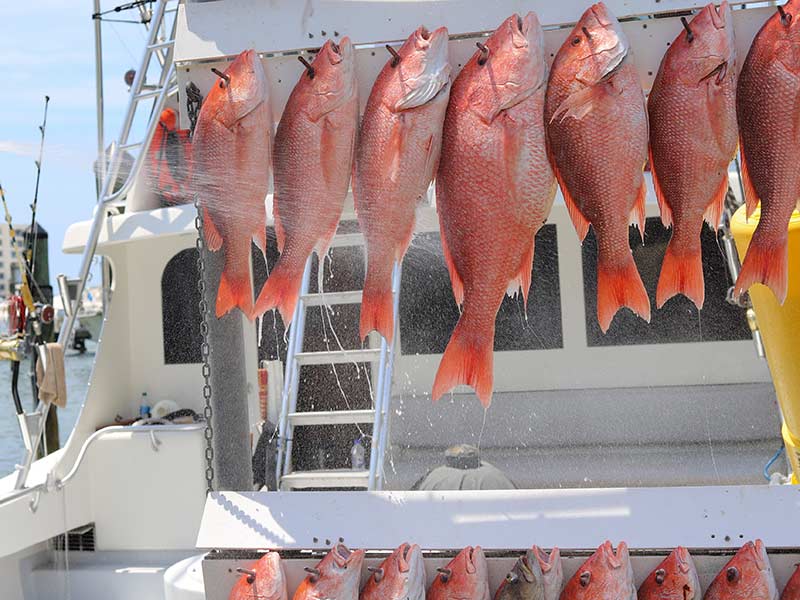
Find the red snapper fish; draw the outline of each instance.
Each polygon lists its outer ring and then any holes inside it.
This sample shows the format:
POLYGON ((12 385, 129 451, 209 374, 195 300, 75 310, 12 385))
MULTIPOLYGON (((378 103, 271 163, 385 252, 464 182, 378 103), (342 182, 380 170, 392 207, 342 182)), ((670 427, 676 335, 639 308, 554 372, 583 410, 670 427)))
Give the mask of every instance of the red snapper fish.
POLYGON ((375 569, 370 568, 371 574, 361 592, 360 600, 425 600, 425 591, 426 577, 424 564, 420 547, 415 544, 404 543, 399 547, 375 569))
POLYGON ((656 294, 658 308, 676 294, 685 294, 700 310, 704 302, 704 283, 700 236, 703 219, 715 230, 719 227, 728 185, 727 169, 735 155, 738 142, 735 101, 736 89, 736 69, 732 9, 723 1, 719 8, 710 3, 697 14, 670 46, 663 59, 648 100, 651 171, 664 225, 674 227, 664 258, 656 294))
POLYGON ((781 595, 780 600, 800 600, 800 564, 794 572, 788 581, 781 595))
POLYGON ((760 218, 746 253, 734 292, 738 297, 756 282, 769 286, 780 304, 785 301, 788 287, 788 227, 793 210, 800 210, 800 171, 797 167, 797 157, 800 153, 800 128, 796 127, 800 111, 800 0, 788 0, 764 25, 755 37, 740 74, 736 98, 742 160, 742 172, 748 218, 761 202, 760 218))
POLYGON ((638 600, 699 600, 701 596, 701 590, 698 575, 693 560, 687 549, 683 547, 678 547, 671 552, 669 556, 662 561, 654 571, 647 576, 640 586, 638 593, 638 600))
POLYGON ((392 272, 395 262, 402 261, 413 235, 416 207, 426 193, 438 166, 441 144, 442 128, 450 90, 450 66, 448 60, 448 31, 443 26, 432 33, 420 26, 407 40, 383 68, 374 84, 363 116, 354 169, 353 190, 357 215, 367 243, 367 269, 361 308, 360 335, 363 340, 371 330, 377 330, 389 343, 393 336, 392 272))
POLYGON ((634 583, 633 569, 630 560, 627 546, 624 542, 620 542, 615 555, 610 541, 606 541, 590 558, 585 561, 566 585, 561 595, 561 600, 637 600, 637 593, 634 583))
POLYGON ((717 575, 708 588, 704 596, 704 600, 778 600, 778 592, 766 549, 760 539, 754 542, 747 542, 717 575))
POLYGON ((279 554, 269 550, 264 556, 246 570, 236 583, 229 596, 229 600, 250 600, 254 599, 265 600, 287 600, 288 596, 285 572, 279 554))
POLYGON ((324 600, 328 599, 343 600, 358 600, 360 578, 365 552, 361 550, 350 550, 343 544, 339 543, 335 545, 315 568, 306 568, 308 574, 297 589, 293 597, 294 600, 324 600))
POLYGON ((220 318, 236 306, 249 318, 253 318, 253 288, 251 258, 251 240, 264 252, 266 248, 266 215, 265 200, 268 188, 272 148, 272 117, 267 80, 260 59, 252 49, 239 54, 212 86, 200 110, 192 143, 194 187, 202 207, 205 242, 210 252, 224 250, 225 258, 223 271, 220 279, 216 305, 216 316, 220 318))
POLYGON ((466 547, 444 568, 438 570, 439 572, 427 592, 427 600, 490 600, 487 563, 482 549, 478 547, 466 547))
POLYGON ((649 323, 650 317, 649 299, 633 259, 628 239, 628 226, 631 221, 637 224, 642 235, 644 231, 646 189, 642 172, 647 159, 648 126, 643 91, 631 55, 630 46, 616 19, 601 1, 587 9, 556 55, 550 75, 545 110, 549 147, 560 186, 571 218, 579 237, 583 242, 591 223, 597 236, 597 314, 600 327, 605 334, 619 308, 626 306, 649 323))
POLYGON ((462 306, 461 315, 445 351, 433 385, 432 398, 436 400, 458 384, 469 384, 485 407, 490 404, 493 390, 493 346, 496 316, 505 293, 521 290, 526 304, 530 287, 535 235, 549 214, 555 194, 555 181, 547 159, 543 115, 547 68, 544 56, 542 30, 536 15, 530 12, 523 18, 515 14, 504 21, 467 63, 454 82, 444 124, 442 154, 436 184, 436 196, 444 254, 457 304, 462 306))
POLYGON ((274 182, 275 190, 273 208, 277 241, 281 255, 256 300, 255 314, 259 315, 274 308, 278 309, 286 326, 290 324, 298 297, 305 264, 313 250, 320 258, 324 256, 336 231, 347 192, 352 168, 358 121, 358 99, 353 47, 348 37, 344 37, 338 44, 327 40, 292 91, 278 126, 275 137, 274 182))

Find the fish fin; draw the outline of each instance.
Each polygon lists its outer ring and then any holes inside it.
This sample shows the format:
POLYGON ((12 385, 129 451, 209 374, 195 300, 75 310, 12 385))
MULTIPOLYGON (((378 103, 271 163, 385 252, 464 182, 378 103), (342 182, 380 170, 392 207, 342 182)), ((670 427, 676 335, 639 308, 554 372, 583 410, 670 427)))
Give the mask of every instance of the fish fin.
POLYGON ((734 290, 734 297, 738 298, 755 283, 760 283, 770 288, 781 306, 786 299, 788 288, 788 233, 784 233, 783 238, 776 241, 770 240, 763 240, 764 236, 757 227, 746 253, 734 290))
POLYGON ((602 97, 608 94, 606 83, 600 83, 592 86, 585 87, 571 94, 562 101, 550 119, 550 123, 557 121, 562 122, 570 117, 580 120, 591 112, 595 107, 595 102, 602 97))
POLYGON ((565 182, 555 164, 553 162, 553 170, 558 182, 568 210, 569 215, 571 219, 580 241, 583 242, 588 232, 590 224, 578 207, 568 190, 565 182))
POLYGON ((743 143, 740 141, 741 169, 742 184, 744 190, 746 206, 746 215, 748 219, 753 213, 757 207, 759 202, 758 194, 757 194, 750 175, 743 143))
POLYGON ((532 279, 532 272, 535 247, 535 237, 533 237, 529 247, 523 255, 521 262, 520 270, 515 281, 522 290, 523 299, 525 311, 527 312, 527 305, 532 279))
POLYGON ((493 389, 493 352, 494 328, 489 332, 477 330, 469 324, 464 312, 459 320, 447 345, 435 377, 432 390, 432 398, 435 402, 444 394, 459 384, 466 384, 473 388, 484 407, 490 406, 493 389))
POLYGON ((290 258, 284 253, 279 258, 257 298, 252 313, 253 317, 263 315, 266 311, 277 308, 281 315, 284 325, 288 327, 292 321, 300 290, 305 264, 305 259, 290 258))
POLYGON ((630 223, 636 226, 639 231, 642 243, 644 245, 646 205, 646 185, 643 179, 638 193, 630 214, 630 223))
POLYGON ((215 252, 221 249, 223 243, 223 239, 211 217, 207 207, 203 207, 203 224, 205 240, 209 251, 215 252))
POLYGON ((652 148, 649 148, 649 156, 650 170, 654 188, 660 211, 662 223, 668 229, 672 224, 673 220, 671 208, 662 189, 655 169, 653 157, 652 148))
POLYGON ((426 69, 415 81, 416 85, 399 100, 395 103, 394 110, 401 111, 422 106, 436 97, 450 82, 450 68, 449 63, 443 62, 434 69, 426 69))
POLYGON ((718 230, 722 217, 725 199, 728 191, 728 178, 726 173, 722 178, 719 185, 707 207, 704 213, 704 220, 716 231, 718 230))
POLYGON ((253 291, 252 282, 249 275, 252 270, 249 259, 247 269, 240 273, 228 267, 227 261, 221 274, 217 297, 215 313, 217 318, 221 318, 237 306, 249 320, 253 321, 253 291))
POLYGON ((376 330, 388 343, 392 342, 394 326, 394 306, 392 294, 392 272, 394 264, 394 258, 391 252, 372 252, 368 250, 367 270, 362 297, 360 321, 360 339, 364 340, 371 331, 376 330))
POLYGON ((402 175, 401 170, 401 159, 404 148, 403 147, 407 132, 405 124, 405 115, 399 114, 394 121, 392 127, 383 155, 384 159, 384 165, 382 171, 389 180, 396 183, 402 175))
POLYGON ((656 305, 660 310, 669 299, 678 294, 682 294, 690 299, 699 310, 703 308, 705 291, 701 247, 699 243, 686 251, 676 252, 673 239, 668 243, 662 264, 656 292, 656 305))
POLYGON ((449 249, 444 235, 442 235, 442 246, 444 258, 450 276, 451 284, 456 303, 459 307, 463 304, 464 298, 464 286, 463 281, 458 272, 449 249))
POLYGON ((626 306, 646 321, 650 322, 650 305, 649 298, 642 282, 631 253, 629 251, 623 264, 608 264, 601 253, 598 257, 597 272, 597 311, 598 321, 603 333, 607 332, 614 317, 619 309, 626 306))
POLYGON ((441 146, 441 133, 431 135, 428 141, 426 151, 426 158, 425 167, 422 175, 421 188, 421 197, 425 195, 430 185, 434 178, 438 168, 441 146))

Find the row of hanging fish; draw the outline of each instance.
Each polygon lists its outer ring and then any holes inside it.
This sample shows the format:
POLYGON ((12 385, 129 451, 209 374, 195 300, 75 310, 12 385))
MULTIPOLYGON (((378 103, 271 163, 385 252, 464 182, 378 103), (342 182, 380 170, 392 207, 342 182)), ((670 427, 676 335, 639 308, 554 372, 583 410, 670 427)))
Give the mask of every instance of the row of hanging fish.
MULTIPOLYGON (((637 591, 627 545, 621 541, 615 552, 609 540, 601 545, 564 585, 560 551, 555 547, 550 554, 535 545, 519 557, 494 594, 494 600, 726 600, 778 600, 779 595, 766 550, 762 542, 757 540, 745 544, 717 574, 703 595, 697 571, 690 553, 683 547, 675 548, 643 581, 637 591)), ((491 598, 487 562, 481 547, 466 547, 443 568, 439 568, 426 593, 427 578, 421 548, 404 542, 376 568, 368 566, 369 576, 360 589, 364 550, 348 550, 343 544, 336 545, 316 567, 306 567, 307 574, 293 596, 294 600, 330 599, 337 600, 487 600, 491 598)), ((242 575, 231 591, 230 599, 288 600, 287 580, 278 552, 268 552, 248 569, 240 569, 242 575)), ((800 596, 800 567, 787 583, 779 600, 797 600, 800 596)))
POLYGON ((509 16, 483 43, 451 83, 447 29, 416 30, 385 64, 372 89, 360 126, 353 47, 349 39, 325 42, 291 93, 272 142, 267 80, 253 51, 241 54, 220 77, 201 108, 194 140, 194 178, 204 212, 205 239, 210 251, 225 249, 225 262, 216 307, 218 317, 237 306, 251 318, 276 307, 288 325, 296 306, 305 262, 313 251, 324 256, 337 229, 351 177, 357 215, 368 246, 360 328, 362 338, 374 329, 390 341, 394 329, 391 290, 392 266, 403 258, 412 238, 416 206, 434 179, 444 255, 461 315, 446 349, 433 386, 434 400, 461 383, 472 386, 485 406, 492 400, 494 320, 505 293, 519 292, 527 304, 536 234, 549 215, 558 181, 580 240, 592 225, 597 237, 597 318, 604 333, 623 306, 649 321, 651 306, 628 243, 628 223, 636 223, 643 237, 646 193, 643 171, 649 155, 663 224, 673 226, 657 289, 658 307, 680 292, 702 307, 704 292, 700 238, 703 219, 717 228, 728 186, 727 171, 740 138, 748 214, 761 202, 760 220, 735 287, 739 295, 756 281, 770 286, 780 301, 786 297, 788 221, 800 195, 800 171, 794 166, 800 142, 795 123, 800 99, 800 0, 791 0, 772 16, 755 38, 738 82, 731 8, 726 4, 705 6, 683 29, 665 54, 647 105, 628 42, 619 23, 602 2, 588 8, 562 45, 548 71, 541 26, 535 14, 509 16), (274 218, 280 257, 254 304, 249 240, 265 249, 265 197, 272 164, 274 168, 274 218))

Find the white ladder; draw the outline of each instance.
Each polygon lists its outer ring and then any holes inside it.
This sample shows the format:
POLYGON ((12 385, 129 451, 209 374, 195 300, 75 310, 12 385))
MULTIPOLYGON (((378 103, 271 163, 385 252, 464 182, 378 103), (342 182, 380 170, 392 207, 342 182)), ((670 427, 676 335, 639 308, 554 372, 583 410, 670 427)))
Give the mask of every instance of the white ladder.
MULTIPOLYGON (((158 0, 148 23, 147 39, 143 56, 131 87, 128 107, 118 138, 111 144, 107 170, 105 166, 105 156, 98 157, 102 183, 98 203, 83 253, 75 294, 75 303, 72 311, 68 312, 58 336, 58 342, 64 347, 70 340, 89 275, 101 229, 110 212, 117 211, 124 205, 126 196, 131 189, 144 163, 145 157, 167 98, 177 91, 177 80, 173 59, 176 18, 168 25, 164 15, 175 12, 175 8, 168 8, 169 4, 177 5, 176 0, 158 0), (114 189, 125 151, 138 150, 134 163, 124 182, 118 189, 114 189), (129 142, 136 115, 142 112, 149 115, 141 140, 129 142), (147 74, 154 56, 158 63, 153 65, 158 77, 151 83, 147 83, 147 74)), ((18 465, 15 489, 22 489, 26 486, 27 478, 42 436, 50 405, 40 401, 34 411, 20 416, 20 425, 26 450, 22 463, 18 465)))
MULTIPOLYGON (((305 331, 306 308, 316 306, 347 305, 362 304, 362 290, 340 292, 309 294, 311 262, 310 257, 305 265, 300 294, 290 327, 279 426, 277 477, 280 489, 287 490, 299 488, 340 488, 351 487, 378 490, 383 488, 383 460, 386 444, 392 384, 392 375, 398 332, 398 313, 401 265, 395 264, 392 277, 394 324, 393 342, 389 345, 381 335, 380 348, 314 352, 303 352, 303 343, 305 331), (372 423, 373 427, 368 470, 334 469, 303 471, 293 471, 292 458, 294 427, 310 426, 372 423), (371 363, 373 374, 377 365, 377 380, 372 392, 373 408, 362 410, 340 410, 305 412, 297 412, 300 368, 307 365, 342 364, 371 363)), ((330 247, 346 247, 365 246, 362 234, 337 234, 330 247)))

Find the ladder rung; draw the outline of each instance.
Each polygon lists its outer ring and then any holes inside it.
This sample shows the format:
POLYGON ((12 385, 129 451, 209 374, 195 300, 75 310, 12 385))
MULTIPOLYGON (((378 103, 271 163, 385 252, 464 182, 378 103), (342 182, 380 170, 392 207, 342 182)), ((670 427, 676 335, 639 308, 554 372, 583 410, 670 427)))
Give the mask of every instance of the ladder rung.
POLYGON ((363 410, 349 410, 331 411, 301 412, 289 413, 288 418, 293 426, 334 425, 364 423, 374 423, 375 417, 375 411, 371 409, 363 410))
POLYGON ((367 487, 369 478, 369 471, 337 470, 321 470, 319 471, 299 471, 288 474, 281 477, 281 486, 283 489, 292 488, 322 488, 367 487))
POLYGON ((364 237, 362 233, 349 233, 345 234, 336 234, 332 240, 330 247, 351 247, 364 246, 364 237))
POLYGON ((139 148, 142 144, 142 142, 137 142, 133 143, 126 144, 119 146, 119 150, 122 151, 134 148, 139 148))
POLYGON ((380 359, 380 349, 359 349, 357 350, 350 350, 319 352, 304 352, 295 354, 295 359, 299 365, 315 365, 371 362, 380 359))
POLYGON ((327 292, 323 294, 306 294, 301 297, 306 306, 313 306, 328 305, 326 306, 349 304, 360 304, 362 300, 362 290, 352 290, 354 291, 334 292, 327 292))
POLYGON ((150 50, 154 50, 171 46, 174 42, 174 40, 168 40, 166 41, 165 41, 149 45, 149 46, 146 47, 150 50))
POLYGON ((134 96, 134 99, 138 101, 147 99, 159 96, 161 93, 163 88, 158 87, 154 89, 143 91, 138 94, 134 96))

